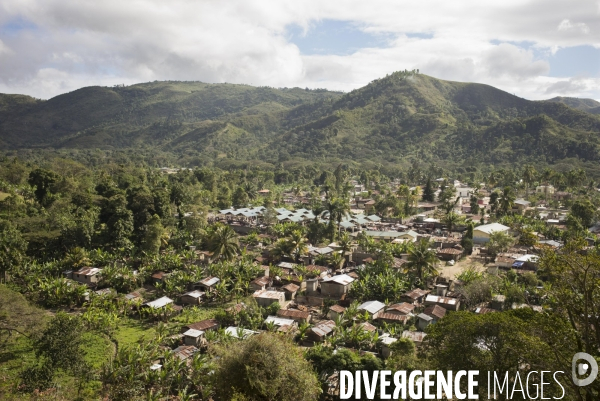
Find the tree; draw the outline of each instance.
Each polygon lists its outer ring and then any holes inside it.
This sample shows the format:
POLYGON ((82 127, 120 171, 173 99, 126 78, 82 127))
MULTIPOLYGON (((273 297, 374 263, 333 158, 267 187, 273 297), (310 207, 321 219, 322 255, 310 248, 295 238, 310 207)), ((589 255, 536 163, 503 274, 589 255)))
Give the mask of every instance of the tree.
POLYGON ((498 200, 499 206, 499 210, 502 215, 506 215, 513 208, 516 197, 512 188, 510 187, 505 187, 502 192, 499 196, 498 200))
POLYGON ((256 400, 309 401, 316 400, 321 392, 317 378, 309 362, 304 359, 302 351, 287 338, 272 333, 264 333, 250 337, 246 340, 232 343, 225 346, 216 346, 212 351, 217 358, 214 376, 214 389, 219 399, 231 399, 234 394, 256 400))
POLYGON ((423 201, 432 202, 435 200, 435 193, 431 180, 431 178, 428 178, 425 186, 423 192, 422 199, 423 201))
MULTIPOLYGON (((350 211, 350 206, 348 202, 344 199, 338 198, 333 198, 328 202, 327 206, 327 210, 329 213, 329 223, 331 227, 335 221, 337 224, 337 231, 339 231, 342 219, 348 215, 350 211)), ((335 231, 332 230, 331 235, 332 235, 331 240, 334 241, 335 237, 335 231)))
POLYGON ((209 251, 213 252, 213 258, 217 259, 220 258, 226 260, 230 260, 239 254, 239 243, 236 234, 231 227, 218 223, 212 227, 212 228, 208 234, 208 247, 209 251))
POLYGON ((107 244, 115 248, 128 248, 131 244, 129 237, 133 232, 134 227, 133 222, 133 215, 131 211, 127 209, 127 203, 125 197, 121 194, 117 194, 105 201, 101 213, 100 218, 106 224, 105 231, 107 238, 107 244))
POLYGON ((50 200, 51 190, 51 186, 57 182, 59 178, 58 174, 48 170, 37 168, 30 173, 28 181, 29 185, 36 188, 34 192, 36 199, 40 204, 45 206, 49 204, 50 200))
POLYGON ((150 219, 147 223, 141 244, 141 249, 149 254, 154 255, 158 254, 162 241, 162 239, 165 234, 165 230, 163 227, 159 216, 155 214, 150 219))
POLYGON ((478 203, 479 199, 477 195, 473 194, 470 197, 470 204, 471 214, 476 215, 480 212, 479 211, 480 208, 478 203))
POLYGON ((27 242, 22 238, 21 234, 11 222, 3 220, 0 220, 0 282, 6 282, 6 273, 11 270, 11 268, 21 264, 25 258, 25 252, 27 248, 27 242))
POLYGON ((515 242, 514 238, 505 232, 501 231, 492 231, 487 245, 488 251, 494 256, 502 252, 506 252, 515 242))
POLYGON ((443 223, 447 226, 449 234, 450 233, 451 233, 455 227, 459 224, 464 220, 462 216, 459 215, 453 211, 447 213, 442 220, 443 223))
POLYGON ((232 197, 232 202, 234 207, 238 208, 242 207, 246 207, 248 205, 249 199, 248 195, 244 188, 240 186, 240 187, 237 188, 232 197))
POLYGON ((595 206, 591 202, 589 199, 579 199, 574 201, 571 207, 571 214, 578 218, 585 227, 589 227, 593 224, 595 219, 597 215, 597 211, 595 206))
POLYGON ((408 262, 404 264, 406 270, 413 272, 419 279, 422 285, 424 277, 437 274, 436 266, 439 260, 437 257, 435 252, 430 248, 433 245, 426 239, 422 239, 417 242, 413 249, 409 250, 408 262))

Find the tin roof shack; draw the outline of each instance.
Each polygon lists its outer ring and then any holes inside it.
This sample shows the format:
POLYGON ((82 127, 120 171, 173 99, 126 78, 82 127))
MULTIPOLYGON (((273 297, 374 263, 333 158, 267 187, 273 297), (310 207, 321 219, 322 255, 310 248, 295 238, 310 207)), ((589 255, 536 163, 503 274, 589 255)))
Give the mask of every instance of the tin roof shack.
POLYGON ((290 329, 294 329, 296 326, 295 320, 291 319, 283 318, 275 316, 269 316, 265 319, 264 323, 267 328, 271 324, 278 327, 278 331, 288 332, 290 329))
POLYGON ((416 326, 419 330, 423 331, 427 328, 426 327, 433 323, 434 323, 434 318, 430 316, 423 313, 421 313, 417 315, 416 320, 416 326))
POLYGON ((204 297, 205 293, 198 290, 194 290, 186 293, 181 296, 181 303, 185 305, 199 305, 204 297))
POLYGON ((201 345, 202 339, 203 336, 205 332, 200 330, 193 329, 189 329, 183 333, 183 338, 185 346, 186 345, 190 345, 198 347, 201 345))
POLYGON ((168 277, 169 273, 161 272, 163 271, 159 271, 154 273, 151 275, 151 280, 153 284, 160 284, 168 277))
POLYGON ((272 290, 262 290, 254 292, 253 296, 259 306, 263 307, 267 307, 276 302, 277 302, 282 306, 285 302, 285 293, 283 292, 272 290))
POLYGON ((336 319, 344 314, 346 310, 346 308, 340 305, 334 305, 329 308, 329 310, 327 314, 327 318, 332 320, 336 320, 336 319))
POLYGON ((352 282, 355 280, 346 274, 341 274, 324 279, 321 283, 321 294, 325 296, 340 297, 350 291, 352 282))
POLYGON ((380 313, 384 310, 385 306, 385 304, 381 302, 374 300, 376 301, 368 301, 358 306, 358 311, 360 312, 364 312, 366 311, 371 319, 376 319, 379 314, 380 313))
POLYGON ((412 313, 411 315, 403 315, 394 313, 384 312, 380 312, 377 317, 376 319, 379 321, 388 323, 403 324, 407 324, 408 320, 412 317, 412 313))
POLYGON ((216 277, 209 276, 201 280, 194 284, 194 289, 201 290, 202 290, 207 293, 209 293, 214 290, 215 286, 220 282, 220 279, 216 277))
POLYGON ((494 296, 491 302, 491 308, 495 310, 500 311, 504 310, 506 306, 506 296, 504 295, 499 294, 494 296))
POLYGON ((307 311, 303 311, 291 309, 280 309, 277 313, 278 317, 289 319, 293 319, 295 322, 300 323, 309 322, 311 317, 310 313, 307 311))
POLYGON ((332 334, 335 327, 335 322, 331 320, 326 320, 328 321, 323 321, 309 329, 307 334, 307 338, 311 341, 316 342, 323 342, 326 338, 328 336, 332 334))
POLYGON ((225 333, 235 338, 241 339, 245 339, 251 336, 251 335, 258 334, 258 332, 247 329, 246 329, 239 327, 230 326, 225 329, 225 333))
POLYGON ((76 281, 85 284, 91 287, 95 287, 100 279, 100 274, 102 271, 102 269, 94 267, 84 267, 79 270, 72 273, 72 278, 76 281))
POLYGON ((260 277, 250 282, 250 288, 254 291, 258 291, 265 290, 269 285, 270 281, 269 277, 265 276, 264 277, 260 277))
POLYGON ((137 290, 125 295, 125 299, 129 301, 133 301, 142 300, 143 298, 142 294, 141 294, 140 290, 137 290))
POLYGON ((463 254, 463 251, 455 248, 445 248, 441 249, 438 249, 436 253, 438 258, 442 260, 447 261, 453 260, 456 261, 460 260, 463 254))
POLYGON ((423 303, 424 299, 427 294, 429 294, 429 291, 426 291, 419 288, 416 288, 409 291, 402 295, 401 295, 400 299, 401 301, 409 303, 415 305, 423 303))
POLYGON ((165 307, 168 305, 173 305, 174 301, 166 296, 144 303, 143 306, 148 307, 154 309, 160 309, 165 307))
POLYGON ((193 355, 199 351, 199 349, 194 346, 190 345, 182 345, 173 350, 173 352, 174 356, 178 357, 180 360, 185 361, 192 357, 193 355))
POLYGON ((287 300, 293 300, 296 296, 297 291, 301 288, 297 285, 293 283, 289 283, 289 284, 282 286, 281 288, 284 292, 287 300))
POLYGON ((522 255, 517 258, 513 263, 511 267, 514 269, 520 270, 537 271, 539 258, 537 255, 529 254, 525 254, 527 255, 522 255))
POLYGON ((457 298, 444 297, 430 294, 426 297, 424 302, 426 306, 433 305, 438 305, 442 307, 447 310, 458 311, 460 306, 460 302, 457 298))
POLYGON ((189 324, 182 327, 182 334, 191 329, 192 329, 204 332, 213 330, 217 330, 219 327, 219 322, 214 319, 208 319, 193 323, 189 324))
POLYGON ((402 332, 402 338, 407 338, 413 341, 416 346, 420 346, 426 336, 426 333, 418 331, 409 331, 407 330, 402 332))
POLYGON ((391 337, 384 337, 380 339, 381 343, 381 352, 382 358, 386 359, 390 357, 392 353, 391 345, 395 343, 398 339, 391 337))

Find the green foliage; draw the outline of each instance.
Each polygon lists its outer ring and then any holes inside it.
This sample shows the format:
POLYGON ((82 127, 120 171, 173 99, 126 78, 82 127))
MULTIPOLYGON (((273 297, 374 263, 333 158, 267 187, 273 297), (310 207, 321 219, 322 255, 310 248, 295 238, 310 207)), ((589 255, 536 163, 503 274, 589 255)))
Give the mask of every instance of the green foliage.
POLYGON ((265 333, 253 336, 246 340, 216 347, 213 352, 219 358, 216 362, 216 367, 214 375, 214 387, 217 397, 230 400, 233 394, 242 395, 251 399, 268 399, 303 401, 311 401, 317 398, 321 391, 316 377, 312 370, 310 365, 303 357, 301 350, 284 337, 277 335, 265 333))

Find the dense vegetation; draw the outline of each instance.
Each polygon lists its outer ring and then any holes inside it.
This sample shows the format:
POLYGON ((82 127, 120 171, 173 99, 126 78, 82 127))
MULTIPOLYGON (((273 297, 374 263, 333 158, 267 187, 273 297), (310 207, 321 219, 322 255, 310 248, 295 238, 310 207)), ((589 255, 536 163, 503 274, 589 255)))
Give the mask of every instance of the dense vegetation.
POLYGON ((189 82, 157 82, 127 86, 85 88, 44 101, 15 95, 0 95, 0 146, 4 149, 64 149, 65 154, 77 154, 80 159, 96 154, 102 157, 98 150, 129 150, 151 163, 185 166, 215 165, 224 168, 255 166, 271 170, 280 163, 291 165, 317 164, 331 166, 341 162, 388 169, 407 168, 413 162, 434 163, 453 170, 528 163, 538 166, 577 166, 599 175, 595 162, 599 155, 600 117, 593 114, 595 105, 585 100, 554 99, 544 102, 528 101, 486 85, 443 81, 410 70, 392 74, 346 94, 321 90, 258 88, 242 85, 189 82))

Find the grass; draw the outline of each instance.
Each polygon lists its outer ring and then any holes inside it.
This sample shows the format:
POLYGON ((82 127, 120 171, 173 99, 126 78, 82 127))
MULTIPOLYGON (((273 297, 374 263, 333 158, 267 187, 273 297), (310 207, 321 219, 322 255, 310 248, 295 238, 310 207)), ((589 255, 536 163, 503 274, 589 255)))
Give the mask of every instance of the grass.
POLYGON ((155 330, 153 325, 136 319, 128 318, 123 318, 115 334, 115 337, 119 343, 119 347, 133 344, 140 343, 146 340, 149 340, 154 337, 155 330))

